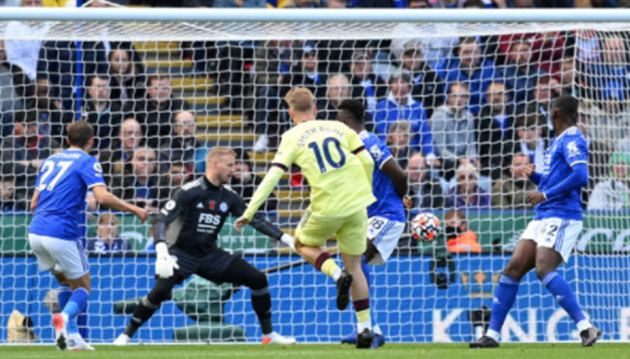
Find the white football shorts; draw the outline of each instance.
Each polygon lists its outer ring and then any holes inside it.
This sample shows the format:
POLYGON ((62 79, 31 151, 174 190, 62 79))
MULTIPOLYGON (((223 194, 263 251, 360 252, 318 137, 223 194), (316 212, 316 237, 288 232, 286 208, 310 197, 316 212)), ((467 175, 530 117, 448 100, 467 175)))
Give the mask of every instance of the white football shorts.
POLYGON ((544 247, 552 249, 559 253, 562 257, 564 263, 567 263, 582 231, 583 226, 583 222, 579 220, 565 220, 558 218, 549 218, 541 220, 534 220, 529 223, 521 236, 520 240, 533 240, 537 245, 537 247, 544 247))
POLYGON ((375 265, 381 265, 385 263, 391 255, 393 251, 397 246, 398 242, 402 235, 405 227, 405 223, 394 221, 379 216, 375 216, 368 219, 368 232, 367 236, 368 240, 372 241, 378 252, 368 264, 375 265))
POLYGON ((38 260, 40 272, 49 270, 55 274, 63 273, 67 279, 78 279, 89 272, 89 264, 87 256, 87 252, 81 241, 76 240, 67 240, 33 234, 29 233, 29 241, 32 249, 38 260))

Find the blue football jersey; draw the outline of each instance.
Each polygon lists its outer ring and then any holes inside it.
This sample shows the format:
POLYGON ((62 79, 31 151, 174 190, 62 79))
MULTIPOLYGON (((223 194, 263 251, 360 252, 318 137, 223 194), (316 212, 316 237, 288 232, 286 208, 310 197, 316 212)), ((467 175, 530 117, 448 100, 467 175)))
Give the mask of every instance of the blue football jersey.
MULTIPOLYGON (((586 140, 580 131, 575 127, 571 127, 564 132, 558 137, 554 138, 550 144, 545 154, 544 167, 538 189, 539 192, 545 192, 550 189, 559 184, 571 174, 573 166, 580 163, 588 164, 588 145, 586 140)), ((560 196, 546 200, 535 207, 536 214, 535 219, 542 219, 554 217, 569 220, 583 220, 581 200, 581 189, 577 189, 560 196)))
POLYGON ((101 167, 97 159, 80 150, 67 150, 46 159, 41 166, 35 187, 39 190, 39 196, 35 213, 28 232, 34 234, 68 240, 80 240, 82 236, 79 226, 84 215, 86 196, 88 189, 99 185, 105 185, 101 167))
POLYGON ((378 216, 386 218, 393 221, 405 222, 405 214, 403 204, 401 199, 395 191, 393 183, 389 177, 381 171, 382 166, 392 157, 391 152, 387 145, 374 134, 366 131, 361 131, 360 137, 375 163, 375 168, 373 174, 373 193, 377 200, 367 208, 369 217, 378 216))

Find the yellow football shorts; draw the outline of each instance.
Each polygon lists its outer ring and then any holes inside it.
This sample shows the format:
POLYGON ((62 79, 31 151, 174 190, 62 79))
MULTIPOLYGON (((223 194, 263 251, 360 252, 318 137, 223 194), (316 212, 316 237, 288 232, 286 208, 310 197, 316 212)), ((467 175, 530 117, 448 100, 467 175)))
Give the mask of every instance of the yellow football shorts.
POLYGON ((306 211, 296 230, 296 236, 301 243, 307 246, 320 246, 324 245, 326 241, 336 235, 339 247, 341 252, 350 255, 360 255, 364 253, 366 249, 366 237, 368 221, 367 208, 346 217, 339 218, 321 217, 313 213, 309 207, 306 211))

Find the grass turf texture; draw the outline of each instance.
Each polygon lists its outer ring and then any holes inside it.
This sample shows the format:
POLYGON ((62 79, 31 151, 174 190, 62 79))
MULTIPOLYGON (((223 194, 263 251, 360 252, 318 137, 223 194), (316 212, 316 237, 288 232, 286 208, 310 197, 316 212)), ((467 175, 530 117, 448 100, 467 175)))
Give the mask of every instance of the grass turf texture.
POLYGON ((351 358, 385 358, 426 359, 430 358, 443 359, 518 359, 522 358, 545 359, 602 359, 607 358, 630 359, 630 344, 598 344, 593 348, 582 348, 579 343, 566 344, 506 344, 498 349, 484 350, 467 348, 467 344, 389 344, 377 350, 358 350, 351 346, 343 345, 299 345, 288 347, 263 347, 259 345, 190 345, 178 346, 156 345, 131 346, 122 348, 110 346, 96 346, 95 352, 59 352, 52 346, 16 347, 0 346, 0 358, 22 359, 85 358, 113 358, 148 359, 171 358, 183 359, 190 358, 252 358, 257 359, 272 358, 276 359, 281 358, 299 359, 304 358, 346 359, 351 358))

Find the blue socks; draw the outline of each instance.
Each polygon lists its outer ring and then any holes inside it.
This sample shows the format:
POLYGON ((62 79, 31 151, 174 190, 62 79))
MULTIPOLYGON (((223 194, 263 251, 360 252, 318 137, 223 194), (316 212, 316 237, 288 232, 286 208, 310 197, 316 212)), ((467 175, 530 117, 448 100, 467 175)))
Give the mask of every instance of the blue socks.
POLYGON ((520 281, 509 277, 505 275, 502 275, 494 296, 490 323, 489 328, 488 335, 492 337, 496 340, 498 340, 498 335, 503 325, 508 313, 515 301, 518 291, 520 281))
POLYGON ((87 307, 87 303, 89 295, 88 291, 84 288, 77 288, 72 294, 63 308, 63 313, 67 315, 69 320, 67 325, 67 329, 69 334, 73 334, 78 333, 77 318, 87 307))
POLYGON ((556 271, 552 271, 545 275, 542 279, 542 283, 552 294, 556 300, 570 316, 576 324, 587 319, 586 317, 578 304, 573 292, 568 283, 556 271))
MULTIPOLYGON (((69 285, 61 285, 58 289, 58 302, 62 312, 67 304, 73 293, 69 285)), ((69 334, 73 334, 78 332, 76 319, 69 319, 69 321, 67 324, 67 329, 69 334)))

